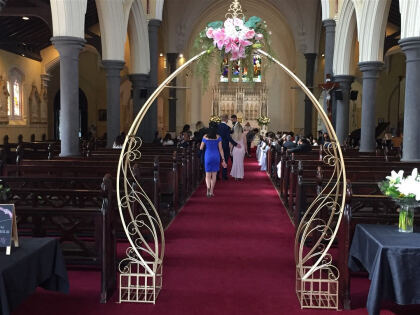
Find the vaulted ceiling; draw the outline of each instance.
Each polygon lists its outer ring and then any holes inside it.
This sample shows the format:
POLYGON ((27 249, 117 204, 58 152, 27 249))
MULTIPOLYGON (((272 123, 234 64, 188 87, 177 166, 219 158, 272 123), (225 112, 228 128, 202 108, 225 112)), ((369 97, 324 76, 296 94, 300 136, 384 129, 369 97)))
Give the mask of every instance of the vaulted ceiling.
MULTIPOLYGON (((41 59, 40 51, 45 48, 51 45, 50 39, 52 36, 52 25, 50 4, 50 0, 7 0, 6 4, 0 12, 0 48, 7 51, 40 61, 41 59)), ((95 0, 88 0, 87 13, 86 12, 85 30, 98 23, 98 19, 95 0)), ((86 40, 95 38, 94 34, 90 34, 86 40)))

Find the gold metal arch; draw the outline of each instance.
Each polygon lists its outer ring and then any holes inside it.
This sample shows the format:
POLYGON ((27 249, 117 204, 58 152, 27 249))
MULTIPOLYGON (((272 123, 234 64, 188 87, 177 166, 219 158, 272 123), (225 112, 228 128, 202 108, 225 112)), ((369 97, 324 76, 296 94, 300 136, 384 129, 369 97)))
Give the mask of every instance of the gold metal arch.
MULTIPOLYGON (((175 78, 194 62, 208 52, 204 51, 189 60, 168 77, 155 91, 146 102, 135 119, 129 131, 123 146, 119 162, 117 174, 117 192, 119 212, 124 229, 131 246, 127 249, 127 256, 120 264, 120 302, 134 302, 155 303, 158 293, 162 286, 162 266, 164 257, 165 241, 162 223, 156 210, 135 176, 134 167, 135 161, 141 158, 140 148, 142 143, 140 139, 136 137, 137 131, 148 110, 159 95, 168 85, 175 78), (152 236, 152 240, 148 239, 146 235, 152 236)), ((303 91, 313 103, 318 113, 323 121, 332 140, 331 145, 325 148, 324 162, 333 168, 332 175, 322 191, 308 208, 297 227, 295 241, 296 283, 296 290, 302 308, 338 308, 338 284, 339 272, 337 267, 332 264, 332 255, 328 252, 331 247, 339 228, 345 203, 345 190, 346 176, 343 156, 338 139, 326 113, 315 97, 300 79, 292 71, 262 49, 256 51, 275 63, 301 87, 303 91)))

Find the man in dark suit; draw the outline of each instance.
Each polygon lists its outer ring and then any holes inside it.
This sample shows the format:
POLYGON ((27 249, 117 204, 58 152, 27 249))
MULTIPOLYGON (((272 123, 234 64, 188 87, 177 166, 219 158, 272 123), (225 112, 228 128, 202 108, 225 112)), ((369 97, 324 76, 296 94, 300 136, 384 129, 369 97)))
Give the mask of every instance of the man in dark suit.
POLYGON ((231 133, 233 133, 233 130, 235 126, 238 122, 237 117, 234 113, 233 115, 231 115, 232 126, 232 130, 231 133))
POLYGON ((312 146, 309 141, 305 138, 301 138, 303 139, 300 139, 297 146, 293 148, 289 148, 287 151, 291 153, 306 153, 311 151, 312 150, 312 146))
MULTIPOLYGON (((226 115, 222 115, 221 120, 222 120, 220 124, 218 126, 218 133, 222 139, 222 146, 224 154, 225 161, 229 160, 230 153, 229 142, 234 146, 238 146, 238 148, 242 147, 234 141, 231 136, 231 128, 227 125, 228 119, 228 115, 224 114, 226 115)), ((222 177, 224 180, 228 180, 227 168, 223 168, 222 171, 222 177)))
POLYGON ((283 144, 283 146, 287 149, 292 149, 298 146, 297 145, 297 144, 292 141, 292 137, 291 135, 287 135, 286 140, 283 144))

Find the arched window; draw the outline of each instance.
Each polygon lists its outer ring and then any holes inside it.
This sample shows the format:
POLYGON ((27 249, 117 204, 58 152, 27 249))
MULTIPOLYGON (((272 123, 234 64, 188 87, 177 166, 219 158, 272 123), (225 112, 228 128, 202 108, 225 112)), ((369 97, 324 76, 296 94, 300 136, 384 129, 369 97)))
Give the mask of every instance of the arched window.
POLYGON ((15 68, 13 68, 10 72, 9 76, 9 80, 7 82, 7 88, 9 93, 8 104, 8 111, 9 119, 21 119, 23 115, 23 97, 22 92, 23 90, 22 85, 23 79, 23 75, 21 71, 15 68))

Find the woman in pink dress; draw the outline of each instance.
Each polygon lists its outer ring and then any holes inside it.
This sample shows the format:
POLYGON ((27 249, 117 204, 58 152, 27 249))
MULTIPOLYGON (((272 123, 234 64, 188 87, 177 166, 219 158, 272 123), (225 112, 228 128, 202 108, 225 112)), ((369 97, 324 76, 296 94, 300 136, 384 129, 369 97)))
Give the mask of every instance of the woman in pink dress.
POLYGON ((240 148, 235 147, 231 148, 231 154, 233 158, 232 168, 230 175, 236 179, 234 180, 244 179, 244 157, 247 152, 246 135, 244 134, 242 126, 238 122, 234 127, 232 139, 239 144, 240 144, 240 148))

